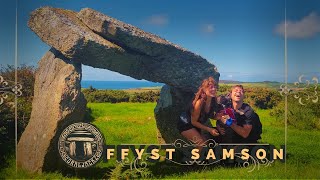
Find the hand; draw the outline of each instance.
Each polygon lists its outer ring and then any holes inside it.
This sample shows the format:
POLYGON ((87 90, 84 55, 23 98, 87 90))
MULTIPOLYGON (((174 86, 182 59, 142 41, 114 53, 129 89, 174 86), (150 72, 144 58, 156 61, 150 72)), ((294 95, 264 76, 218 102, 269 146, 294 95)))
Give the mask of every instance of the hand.
POLYGON ((208 132, 213 136, 218 136, 219 134, 219 133, 216 129, 212 128, 208 128, 208 132))
POLYGON ((214 118, 218 120, 220 120, 225 113, 223 111, 219 111, 221 112, 216 113, 214 118))
POLYGON ((223 115, 221 118, 221 122, 224 124, 226 124, 226 121, 231 117, 228 115, 223 115))
POLYGON ((225 135, 225 129, 224 128, 219 126, 220 125, 217 125, 217 129, 220 134, 225 135))

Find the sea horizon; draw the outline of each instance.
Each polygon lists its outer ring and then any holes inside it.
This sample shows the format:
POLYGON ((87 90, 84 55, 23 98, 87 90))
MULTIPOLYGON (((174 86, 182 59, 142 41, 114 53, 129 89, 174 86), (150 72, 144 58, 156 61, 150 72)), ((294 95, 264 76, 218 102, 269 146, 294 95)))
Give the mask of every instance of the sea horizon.
MULTIPOLYGON (((110 80, 106 81, 98 80, 82 80, 81 83, 82 88, 90 88, 90 85, 92 88, 99 89, 110 89, 114 90, 127 89, 133 89, 148 88, 161 87, 166 84, 164 83, 152 82, 144 80, 122 80, 114 81, 110 80)), ((264 83, 279 84, 282 82, 272 81, 250 82, 245 82, 229 80, 220 80, 220 83, 225 84, 233 84, 240 83, 238 84, 249 83, 253 83, 251 84, 260 83, 264 83)))
POLYGON ((91 80, 82 80, 81 83, 82 88, 88 88, 91 86, 92 88, 101 89, 110 89, 114 90, 125 89, 136 89, 150 87, 161 87, 165 84, 164 83, 160 83, 147 81, 144 80, 140 81, 109 81, 91 80))

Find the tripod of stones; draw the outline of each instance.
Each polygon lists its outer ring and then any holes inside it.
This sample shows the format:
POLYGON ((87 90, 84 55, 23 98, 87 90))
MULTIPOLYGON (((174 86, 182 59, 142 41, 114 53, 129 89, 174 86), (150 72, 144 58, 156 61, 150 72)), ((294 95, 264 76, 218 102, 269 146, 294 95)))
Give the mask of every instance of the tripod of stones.
POLYGON ((40 59, 35 75, 34 97, 32 105, 32 111, 29 123, 21 137, 18 144, 18 166, 31 172, 53 171, 57 169, 68 169, 59 156, 57 145, 59 136, 64 128, 73 123, 83 121, 86 108, 86 101, 81 91, 81 64, 113 71, 138 79, 143 79, 154 82, 160 82, 166 84, 161 88, 160 97, 154 110, 158 133, 159 143, 171 143, 181 137, 176 126, 179 116, 189 104, 203 79, 211 76, 218 82, 220 75, 215 66, 200 56, 155 35, 88 8, 84 8, 79 12, 49 7, 43 7, 32 11, 28 24, 32 31, 44 42, 53 47, 40 59))

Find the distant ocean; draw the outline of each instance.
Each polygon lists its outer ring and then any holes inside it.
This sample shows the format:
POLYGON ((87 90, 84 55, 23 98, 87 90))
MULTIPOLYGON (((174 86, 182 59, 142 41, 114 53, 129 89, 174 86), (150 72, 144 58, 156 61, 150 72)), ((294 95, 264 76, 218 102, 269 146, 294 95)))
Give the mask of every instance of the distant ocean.
POLYGON ((149 87, 160 87, 164 85, 163 83, 157 83, 146 81, 82 81, 81 84, 82 88, 89 88, 91 85, 93 88, 100 89, 131 89, 149 87))

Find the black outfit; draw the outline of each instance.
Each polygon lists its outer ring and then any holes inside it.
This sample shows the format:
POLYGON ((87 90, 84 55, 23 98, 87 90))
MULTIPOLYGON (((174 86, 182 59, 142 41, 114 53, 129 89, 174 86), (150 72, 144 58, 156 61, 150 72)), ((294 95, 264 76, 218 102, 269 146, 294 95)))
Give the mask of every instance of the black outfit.
POLYGON ((252 125, 252 128, 247 138, 244 138, 239 135, 236 133, 235 132, 234 141, 236 143, 257 143, 258 139, 261 139, 262 127, 259 117, 253 110, 250 118, 247 118, 245 115, 239 116, 239 120, 240 120, 237 124, 237 125, 242 126, 248 124, 248 125, 252 125))
POLYGON ((221 142, 224 143, 256 143, 258 139, 261 139, 260 135, 262 130, 262 126, 259 117, 248 104, 244 103, 243 103, 240 109, 238 109, 238 110, 243 113, 240 114, 239 112, 235 112, 236 124, 243 127, 245 125, 252 125, 252 129, 250 133, 247 138, 243 138, 243 137, 236 133, 235 133, 233 129, 221 123, 221 121, 217 121, 217 125, 221 127, 225 128, 225 135, 221 137, 221 142))
MULTIPOLYGON (((181 113, 180 117, 178 121, 177 127, 180 133, 187 130, 194 128, 200 133, 201 131, 201 129, 196 127, 192 125, 191 120, 191 113, 193 109, 193 107, 191 104, 187 111, 181 113)), ((204 124, 208 121, 210 117, 213 117, 215 112, 217 112, 218 107, 215 99, 212 99, 211 102, 210 109, 208 113, 205 112, 205 107, 204 105, 202 106, 200 114, 199 119, 198 121, 202 124, 204 124)))

